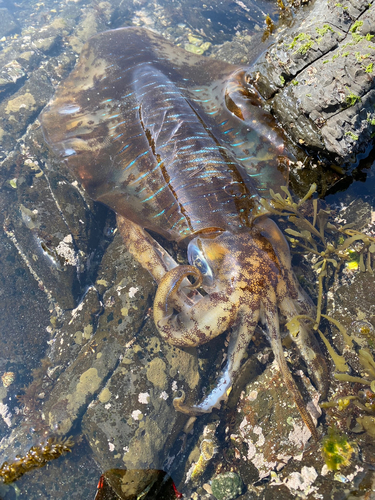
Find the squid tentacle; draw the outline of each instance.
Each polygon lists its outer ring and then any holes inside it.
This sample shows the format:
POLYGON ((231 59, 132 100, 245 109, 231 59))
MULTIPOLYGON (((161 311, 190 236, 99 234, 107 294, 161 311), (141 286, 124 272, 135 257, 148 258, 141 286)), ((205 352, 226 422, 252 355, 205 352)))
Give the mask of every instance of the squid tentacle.
POLYGON ((314 439, 318 440, 319 438, 313 419, 306 407, 306 405, 294 380, 285 359, 281 339, 279 328, 279 321, 278 312, 276 304, 276 297, 273 290, 270 289, 268 295, 268 300, 263 300, 263 310, 268 330, 270 344, 283 379, 287 388, 292 395, 298 410, 304 422, 310 431, 314 439))
POLYGON ((232 331, 228 348, 228 355, 227 362, 222 372, 215 385, 215 387, 199 404, 191 406, 184 404, 185 396, 184 394, 180 397, 174 399, 173 402, 175 409, 183 413, 191 415, 197 415, 211 412, 213 408, 219 409, 221 401, 226 401, 234 380, 240 368, 244 355, 251 340, 256 326, 259 320, 259 316, 260 312, 258 307, 250 313, 244 314, 241 318, 239 323, 234 327, 232 331))
MULTIPOLYGON (((288 288, 281 293, 278 293, 278 301, 281 312, 286 318, 288 322, 295 316, 302 314, 310 315, 313 319, 315 315, 315 308, 311 300, 297 284, 291 265, 291 258, 288 244, 284 236, 274 221, 264 218, 254 222, 263 235, 272 245, 273 249, 280 264, 282 274, 284 279, 279 283, 283 286, 284 282, 288 288)), ((318 343, 313 333, 309 329, 303 321, 300 321, 299 332, 297 336, 293 338, 302 357, 306 363, 308 371, 318 390, 325 396, 328 390, 328 372, 325 360, 318 343)))
POLYGON ((293 271, 292 270, 290 249, 288 243, 276 223, 271 219, 263 217, 255 221, 254 225, 260 232, 263 237, 270 242, 279 263, 280 269, 283 279, 287 286, 287 292, 290 297, 296 299, 310 311, 314 308, 310 299, 302 292, 301 288, 297 286, 293 271))
POLYGON ((196 280, 194 284, 189 284, 189 288, 198 288, 202 282, 202 274, 196 267, 188 265, 184 265, 176 267, 165 273, 159 283, 154 302, 154 318, 156 325, 160 321, 171 316, 173 312, 173 306, 179 303, 176 295, 184 279, 191 275, 196 280))
MULTIPOLYGON (((127 249, 133 256, 151 275, 158 284, 168 271, 180 267, 162 246, 156 242, 146 231, 137 224, 122 216, 117 213, 117 226, 127 249)), ((186 279, 182 280, 180 288, 177 293, 179 302, 191 306, 202 298, 201 294, 195 290, 193 296, 185 294, 184 289, 191 289, 191 283, 186 279)))
MULTIPOLYGON (((298 334, 296 336, 292 335, 292 339, 296 344, 298 350, 305 362, 307 367, 308 373, 316 387, 324 400, 328 392, 329 382, 328 370, 325 358, 320 348, 317 340, 311 329, 307 326, 306 322, 300 319, 298 328, 299 328, 298 334)), ((291 321, 295 317, 302 313, 297 308, 295 302, 288 297, 286 297, 279 305, 282 314, 286 317, 287 321, 291 321)))
POLYGON ((154 302, 154 321, 162 338, 171 344, 182 347, 195 346, 203 344, 214 338, 232 326, 237 316, 238 307, 237 292, 233 291, 229 294, 224 292, 215 292, 205 296, 192 305, 182 302, 178 294, 180 285, 187 276, 194 276, 197 280, 191 288, 199 287, 203 279, 201 273, 195 266, 180 266, 167 272, 159 283, 154 302))

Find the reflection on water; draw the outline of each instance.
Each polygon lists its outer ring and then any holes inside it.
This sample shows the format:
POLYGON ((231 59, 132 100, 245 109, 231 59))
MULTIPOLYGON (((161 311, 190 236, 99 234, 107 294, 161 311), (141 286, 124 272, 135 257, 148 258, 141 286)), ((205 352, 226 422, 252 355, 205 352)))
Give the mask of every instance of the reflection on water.
MULTIPOLYGON (((117 498, 112 490, 97 491, 100 475, 115 468, 163 470, 172 475, 177 491, 167 475, 165 481, 165 498, 177 498, 180 490, 188 498, 209 498, 213 491, 218 499, 222 488, 232 488, 232 498, 258 479, 260 471, 289 461, 288 448, 276 453, 265 439, 260 422, 270 422, 272 412, 278 422, 277 435, 285 432, 283 403, 275 409, 274 402, 283 394, 262 334, 257 334, 244 369, 243 384, 234 388, 225 413, 218 413, 190 421, 174 411, 171 401, 176 390, 184 389, 197 401, 202 389, 209 390, 205 372, 214 380, 222 360, 226 339, 217 339, 197 350, 182 351, 162 342, 149 317, 155 287, 149 275, 126 254, 115 228, 113 213, 87 199, 80 187, 48 152, 36 120, 57 86, 70 72, 87 37, 106 29, 137 24, 154 30, 183 47, 238 63, 252 61, 273 38, 264 41, 267 14, 277 23, 279 12, 275 1, 151 2, 141 0, 101 2, 47 0, 43 2, 2 0, 0 30, 0 96, 1 100, 0 145, 0 215, 2 230, 0 234, 0 296, 2 304, 0 322, 0 462, 26 456, 32 446, 45 446, 50 435, 73 436, 72 452, 24 475, 15 485, 0 485, 0 499, 72 499, 117 498), (256 458, 261 465, 257 470, 253 464, 255 445, 265 448, 256 458), (241 390, 251 379, 253 384, 244 397, 241 390), (210 483, 217 472, 219 478, 210 483)), ((373 171, 368 167, 365 178, 355 171, 353 184, 326 201, 346 205, 360 196, 374 207, 373 171)), ((298 449, 301 438, 296 412, 285 418, 298 449)), ((144 498, 164 498, 153 493, 156 482, 148 481, 128 499, 144 493, 144 498)), ((309 470, 320 467, 318 445, 312 445, 315 455, 306 466, 309 470)))

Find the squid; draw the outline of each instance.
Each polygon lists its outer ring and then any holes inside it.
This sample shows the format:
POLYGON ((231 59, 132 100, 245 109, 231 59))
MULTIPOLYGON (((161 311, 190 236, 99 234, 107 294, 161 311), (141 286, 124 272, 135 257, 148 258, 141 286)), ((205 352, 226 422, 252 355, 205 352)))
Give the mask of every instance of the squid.
MULTIPOLYGON (((289 248, 284 236, 261 202, 271 187, 276 188, 285 183, 285 173, 290 156, 283 133, 270 115, 261 107, 261 99, 248 80, 246 69, 186 52, 153 33, 141 28, 121 28, 96 35, 87 42, 73 71, 59 87, 53 99, 42 113, 41 122, 46 141, 81 184, 92 199, 105 204, 116 212, 118 227, 126 247, 158 283, 153 310, 155 325, 164 341, 179 347, 200 346, 227 331, 231 331, 226 364, 214 388, 201 402, 191 405, 185 403, 183 396, 174 400, 176 410, 192 415, 210 412, 225 400, 239 370, 257 324, 262 324, 283 378, 305 423, 314 437, 318 437, 315 424, 298 389, 285 360, 280 333, 280 316, 287 321, 301 314, 314 315, 313 303, 300 287, 293 273, 289 248), (186 248, 188 265, 178 265, 153 237, 155 233, 186 248)), ((301 320, 297 343, 313 380, 322 393, 326 391, 327 368, 316 339, 306 324, 301 320)))

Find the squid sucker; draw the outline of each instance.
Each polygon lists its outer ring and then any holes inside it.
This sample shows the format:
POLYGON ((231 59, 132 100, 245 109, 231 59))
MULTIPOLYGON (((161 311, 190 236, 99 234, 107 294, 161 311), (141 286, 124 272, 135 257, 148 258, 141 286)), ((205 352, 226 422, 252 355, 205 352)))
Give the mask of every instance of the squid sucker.
MULTIPOLYGON (((55 96, 40 116, 46 142, 62 159, 92 199, 102 202, 116 212, 118 227, 127 248, 158 283, 154 304, 154 321, 161 336, 169 343, 181 347, 202 345, 229 329, 231 333, 226 364, 215 389, 198 404, 189 406, 180 398, 173 401, 177 410, 193 415, 210 412, 226 399, 258 322, 263 324, 284 381, 312 435, 318 437, 315 425, 285 361, 280 335, 279 314, 288 321, 300 314, 313 315, 314 306, 298 284, 292 270, 289 247, 281 232, 260 202, 271 187, 276 188, 284 183, 283 171, 289 159, 284 137, 271 116, 262 109, 260 97, 247 81, 245 69, 212 59, 188 53, 155 34, 142 28, 121 28, 96 35, 86 43, 74 70, 58 88, 55 96), (179 265, 154 239, 148 231, 154 232, 187 248, 188 265, 179 265), (193 286, 187 277, 195 278, 193 286)), ((327 372, 324 358, 312 333, 302 321, 297 342, 314 383, 323 394, 326 390, 327 372)))

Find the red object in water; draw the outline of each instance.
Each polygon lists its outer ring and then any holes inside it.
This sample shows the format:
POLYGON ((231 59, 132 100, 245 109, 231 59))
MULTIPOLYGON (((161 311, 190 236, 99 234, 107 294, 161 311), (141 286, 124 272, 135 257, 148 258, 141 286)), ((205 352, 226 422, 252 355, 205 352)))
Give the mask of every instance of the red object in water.
POLYGON ((99 480, 97 488, 98 490, 103 488, 104 486, 104 475, 102 475, 99 480))
POLYGON ((178 492, 178 491, 174 483, 172 483, 173 488, 176 496, 176 498, 183 498, 183 497, 182 493, 178 492))

